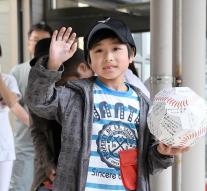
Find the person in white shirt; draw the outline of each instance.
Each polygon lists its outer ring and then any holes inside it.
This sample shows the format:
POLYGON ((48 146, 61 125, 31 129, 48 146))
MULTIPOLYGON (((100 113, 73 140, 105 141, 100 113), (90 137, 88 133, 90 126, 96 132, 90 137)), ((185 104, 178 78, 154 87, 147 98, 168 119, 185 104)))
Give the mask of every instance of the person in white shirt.
MULTIPOLYGON (((0 191, 8 191, 12 170, 13 162, 15 159, 15 153, 13 135, 11 125, 9 119, 9 109, 24 123, 25 123, 27 126, 29 122, 29 118, 23 118, 25 110, 18 104, 18 100, 20 97, 20 93, 15 79, 13 76, 6 74, 2 74, 0 71, 0 125, 1 123, 0 130, 0 136, 1 134, 0 143, 0 191)), ((0 57, 1 55, 1 46, 0 48, 0 57)))
POLYGON ((149 99, 150 97, 150 93, 144 84, 139 77, 134 74, 130 69, 128 69, 125 74, 125 82, 130 83, 128 84, 134 85, 134 86, 139 88, 149 99))

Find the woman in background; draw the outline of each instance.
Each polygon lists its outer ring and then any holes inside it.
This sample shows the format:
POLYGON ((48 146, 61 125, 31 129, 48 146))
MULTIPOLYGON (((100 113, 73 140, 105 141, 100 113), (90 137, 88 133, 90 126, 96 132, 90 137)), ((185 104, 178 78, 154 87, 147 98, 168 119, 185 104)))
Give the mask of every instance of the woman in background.
MULTIPOLYGON (((15 154, 13 136, 11 125, 9 119, 9 110, 16 115, 16 117, 20 118, 23 122, 29 126, 29 118, 25 110, 19 105, 18 100, 20 97, 20 93, 15 79, 13 76, 6 74, 2 74, 0 71, 0 136, 0 187, 0 191, 8 191, 12 171, 13 161, 14 159, 15 161, 15 154)), ((0 47, 0 56, 2 55, 1 46, 0 47)))

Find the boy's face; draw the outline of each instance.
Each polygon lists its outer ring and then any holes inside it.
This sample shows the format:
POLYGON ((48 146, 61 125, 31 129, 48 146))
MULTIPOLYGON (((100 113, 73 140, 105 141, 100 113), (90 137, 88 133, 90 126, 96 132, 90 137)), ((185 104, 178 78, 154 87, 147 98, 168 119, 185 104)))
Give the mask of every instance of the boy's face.
POLYGON ((118 82, 123 83, 124 81, 124 77, 125 73, 128 68, 129 64, 133 61, 133 56, 128 57, 128 52, 127 45, 125 44, 120 43, 119 39, 113 38, 108 38, 99 42, 94 46, 92 48, 89 52, 91 60, 91 64, 90 64, 92 69, 97 75, 100 80, 104 83, 108 83, 113 82, 111 83, 118 82))

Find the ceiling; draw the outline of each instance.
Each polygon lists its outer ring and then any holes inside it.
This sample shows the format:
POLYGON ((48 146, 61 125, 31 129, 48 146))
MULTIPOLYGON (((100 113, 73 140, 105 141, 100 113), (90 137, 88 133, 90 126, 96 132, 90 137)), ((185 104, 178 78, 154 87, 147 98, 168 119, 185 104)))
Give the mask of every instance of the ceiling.
MULTIPOLYGON (((146 1, 136 0, 77 0, 63 0, 67 3, 68 7, 66 7, 64 3, 64 8, 53 9, 49 8, 47 9, 46 18, 47 22, 54 28, 58 28, 61 26, 72 26, 79 36, 83 36, 87 32, 89 27, 96 21, 107 17, 111 17, 123 20, 128 26, 132 32, 144 32, 149 31, 149 16, 150 2, 145 0, 146 1), (77 3, 81 3, 89 5, 86 7, 77 7, 77 3)), ((47 8, 50 4, 48 3, 47 8)), ((47 1, 51 3, 50 0, 47 1)), ((56 1, 59 2, 61 1, 56 1)))
POLYGON ((108 10, 114 10, 122 12, 125 12, 136 15, 149 15, 149 12, 150 4, 149 0, 79 0, 79 2, 85 3, 93 7, 95 7, 108 10))

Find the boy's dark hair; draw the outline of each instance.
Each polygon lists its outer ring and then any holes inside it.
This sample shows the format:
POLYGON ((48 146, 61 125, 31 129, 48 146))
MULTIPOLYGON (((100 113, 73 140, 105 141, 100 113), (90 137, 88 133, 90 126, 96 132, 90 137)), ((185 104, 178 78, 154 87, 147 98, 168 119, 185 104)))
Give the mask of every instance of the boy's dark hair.
POLYGON ((128 69, 130 69, 134 75, 137 75, 135 76, 139 77, 139 75, 134 63, 133 61, 131 64, 130 62, 128 69))
POLYGON ((84 51, 82 49, 78 48, 77 49, 73 56, 69 59, 63 63, 64 67, 65 68, 63 73, 63 77, 66 76, 74 76, 79 78, 80 76, 80 74, 78 72, 78 67, 80 63, 83 63, 87 65, 88 68, 90 66, 87 63, 84 58, 84 51))
POLYGON ((52 36, 53 31, 52 30, 52 29, 49 25, 44 22, 39 22, 41 23, 38 23, 32 26, 29 31, 28 34, 28 38, 30 36, 33 31, 43 31, 47 32, 52 36))
POLYGON ((107 38, 116 38, 120 40, 120 42, 121 42, 128 45, 128 50, 132 49, 133 51, 134 49, 134 54, 136 54, 136 46, 134 40, 130 31, 126 25, 121 21, 115 19, 109 18, 106 19, 102 21, 97 21, 95 25, 93 26, 89 32, 84 38, 84 51, 85 59, 89 61, 90 61, 89 55, 89 51, 95 44, 96 43, 107 38), (107 32, 110 31, 112 32, 107 32))
POLYGON ((49 50, 51 41, 51 38, 45 38, 40 40, 39 40, 36 45, 35 48, 34 53, 34 57, 30 62, 30 66, 34 66, 37 60, 41 57, 45 55, 48 55, 49 54, 49 50))

